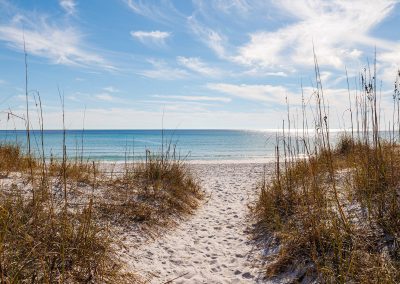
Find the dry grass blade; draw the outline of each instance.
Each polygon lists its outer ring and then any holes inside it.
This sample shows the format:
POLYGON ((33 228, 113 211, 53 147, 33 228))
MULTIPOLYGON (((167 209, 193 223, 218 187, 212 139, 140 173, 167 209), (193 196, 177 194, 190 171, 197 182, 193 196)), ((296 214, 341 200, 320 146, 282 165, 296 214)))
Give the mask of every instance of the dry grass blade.
MULTIPOLYGON (((278 252, 267 254, 267 262, 266 273, 268 277, 276 277, 290 273, 293 281, 307 283, 314 281, 332 283, 400 283, 400 146, 395 140, 395 129, 390 135, 393 139, 386 140, 380 136, 386 133, 379 130, 379 121, 376 90, 376 69, 373 75, 368 76, 365 70, 361 75, 361 95, 357 97, 356 112, 350 111, 351 116, 356 113, 357 133, 345 134, 337 139, 336 147, 330 147, 328 118, 324 111, 323 94, 319 76, 319 69, 316 61, 317 90, 315 90, 316 104, 313 108, 317 114, 314 122, 317 131, 313 140, 303 133, 301 140, 304 145, 302 154, 291 142, 292 137, 284 134, 277 142, 277 158, 275 175, 270 183, 261 182, 259 199, 253 208, 258 225, 255 231, 255 238, 263 240, 268 239, 267 248, 278 252)), ((399 95, 396 88, 394 98, 399 95)))
POLYGON ((156 224, 158 225, 167 224, 175 217, 181 216, 183 214, 190 214, 198 206, 198 202, 202 195, 199 184, 190 172, 186 164, 181 161, 168 158, 160 154, 149 157, 147 163, 138 163, 130 170, 125 170, 123 175, 112 180, 108 183, 104 198, 107 202, 99 204, 99 210, 106 217, 122 225, 128 225, 134 222, 146 223, 147 225, 156 224))

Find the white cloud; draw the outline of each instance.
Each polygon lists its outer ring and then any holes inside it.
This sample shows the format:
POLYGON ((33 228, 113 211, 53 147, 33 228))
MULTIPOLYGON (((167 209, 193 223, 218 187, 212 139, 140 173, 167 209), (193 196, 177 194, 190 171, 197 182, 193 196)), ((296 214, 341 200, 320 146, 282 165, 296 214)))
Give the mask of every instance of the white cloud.
POLYGON ((171 1, 156 1, 154 4, 149 1, 137 0, 124 0, 127 5, 130 9, 132 11, 137 14, 148 18, 154 21, 160 22, 164 24, 169 24, 173 23, 175 24, 183 17, 179 12, 174 6, 171 1))
POLYGON ((169 37, 170 37, 171 33, 155 30, 157 31, 131 31, 131 36, 137 39, 141 42, 145 44, 154 44, 161 45, 165 44, 165 40, 169 37))
MULTIPOLYGON (((249 129, 248 121, 252 122, 251 129, 274 128, 278 126, 274 117, 281 115, 275 111, 261 112, 246 112, 210 111, 196 111, 188 112, 181 109, 177 111, 166 111, 164 115, 164 128, 169 129, 199 129, 203 129, 206 124, 209 128, 222 129, 236 128, 237 129, 249 129)), ((162 108, 156 111, 146 111, 130 108, 111 108, 107 109, 101 108, 86 108, 85 128, 92 129, 114 129, 117 125, 119 129, 160 129, 163 117, 163 112, 162 108)), ((78 129, 82 128, 82 120, 84 109, 66 110, 65 115, 65 122, 68 129, 78 129)), ((48 129, 62 129, 62 117, 59 111, 48 111, 44 113, 44 126, 48 129)), ((7 129, 6 116, 0 116, 0 129, 7 129)), ((24 129, 23 121, 15 120, 17 129, 24 129)), ((23 110, 15 113, 19 115, 24 115, 23 110)), ((15 126, 9 122, 8 128, 15 126)), ((32 123, 36 123, 36 119, 32 119, 32 123)))
POLYGON ((101 93, 103 94, 99 94, 95 96, 98 99, 103 101, 107 101, 109 102, 114 101, 114 97, 107 93, 101 93))
POLYGON ((76 92, 66 98, 70 99, 69 100, 77 102, 81 102, 90 105, 92 104, 97 105, 96 103, 106 102, 121 103, 125 103, 127 102, 120 97, 113 95, 113 92, 110 92, 108 87, 102 89, 104 90, 97 93, 88 93, 76 92))
POLYGON ((109 93, 118 93, 120 90, 112 86, 106 86, 108 87, 104 87, 103 90, 109 93))
MULTIPOLYGON (((245 0, 216 0, 212 1, 196 0, 192 0, 192 4, 194 7, 194 11, 193 15, 196 15, 204 21, 208 26, 213 26, 212 22, 216 21, 219 22, 225 18, 234 17, 235 21, 239 20, 244 20, 248 23, 249 15, 253 15, 253 12, 260 11, 259 6, 262 6, 262 3, 266 4, 267 1, 245 0)), ((265 13, 263 13, 262 17, 256 17, 259 21, 265 17, 265 13)), ((234 24, 242 24, 238 22, 234 24)))
POLYGON ((65 11, 68 15, 72 15, 76 13, 76 4, 74 0, 60 0, 59 3, 60 5, 65 11))
POLYGON ((149 78, 157 79, 170 80, 174 80, 186 78, 189 74, 185 71, 180 69, 164 67, 163 67, 151 70, 146 70, 139 72, 139 74, 149 78))
POLYGON ((400 65, 399 43, 393 40, 382 39, 375 33, 376 29, 393 11, 398 2, 393 0, 371 1, 362 0, 348 1, 334 0, 330 1, 320 0, 303 0, 293 1, 289 0, 275 1, 218 0, 210 2, 195 0, 194 5, 195 9, 192 15, 187 18, 189 26, 195 37, 215 52, 219 58, 242 65, 250 67, 247 75, 281 75, 286 74, 302 67, 312 67, 314 63, 313 56, 313 43, 320 66, 337 69, 343 71, 345 65, 359 66, 364 63, 365 57, 371 54, 376 45, 379 57, 387 68, 393 68, 393 58, 396 66, 400 65), (247 29, 248 39, 244 41, 238 33, 243 34, 243 28, 247 29), (228 28, 230 22, 240 30, 236 33, 228 28), (282 23, 276 29, 276 23, 282 23), (261 25, 265 20, 265 28, 261 25), (238 21, 238 16, 244 19, 238 21), (257 23, 253 19, 260 19, 257 23))
POLYGON ((6 42, 10 48, 23 52, 25 42, 27 53, 49 59, 51 63, 58 64, 104 69, 111 70, 117 70, 101 56, 86 48, 81 34, 77 29, 70 27, 59 27, 48 23, 45 15, 34 19, 28 18, 20 14, 16 14, 11 20, 9 24, 0 24, 0 40, 6 42))
POLYGON ((169 67, 164 61, 152 60, 147 60, 153 65, 153 69, 145 70, 139 72, 137 73, 146 77, 157 79, 170 80, 174 80, 181 79, 185 78, 189 76, 189 73, 185 70, 182 69, 169 67))
POLYGON ((228 14, 232 11, 234 11, 238 13, 239 14, 246 14, 251 9, 251 5, 245 0, 218 0, 213 3, 215 7, 216 8, 221 11, 228 14))
POLYGON ((195 101, 173 100, 166 99, 164 100, 142 100, 138 102, 151 106, 151 109, 159 109, 161 112, 166 111, 182 112, 189 113, 202 111, 200 112, 208 112, 210 107, 215 107, 216 104, 195 101))
POLYGON ((207 76, 215 77, 221 75, 221 70, 214 68, 209 67, 202 61, 198 58, 192 57, 186 57, 179 56, 177 59, 178 63, 187 68, 197 73, 207 76))
POLYGON ((293 23, 274 31, 261 31, 250 33, 250 40, 238 48, 238 54, 234 57, 235 61, 243 64, 270 67, 288 66, 293 64, 300 65, 313 65, 312 46, 314 42, 320 64, 340 69, 344 67, 344 62, 348 60, 357 60, 362 54, 361 47, 366 46, 372 47, 376 45, 388 48, 384 41, 375 38, 369 35, 370 31, 380 23, 393 9, 396 1, 353 1, 349 2, 343 1, 290 1, 286 0, 273 3, 285 13, 290 15, 297 20, 293 23))
POLYGON ((281 71, 267 71, 261 68, 259 68, 255 67, 248 70, 243 71, 245 72, 240 73, 240 76, 244 75, 249 76, 253 76, 251 77, 258 76, 256 77, 265 76, 284 77, 286 77, 289 75, 285 72, 281 71))
POLYGON ((269 103, 273 103, 284 104, 286 96, 293 96, 293 94, 286 88, 282 86, 264 85, 251 85, 241 84, 241 85, 222 83, 209 83, 206 87, 211 90, 217 91, 223 93, 246 100, 250 100, 269 103))
POLYGON ((69 95, 71 96, 67 96, 67 100, 68 99, 75 102, 81 102, 81 101, 78 97, 74 95, 69 95))
POLYGON ((231 101, 231 99, 226 97, 221 97, 201 96, 184 96, 166 95, 153 95, 152 97, 158 98, 173 99, 188 101, 207 101, 224 102, 226 103, 231 101))
POLYGON ((188 18, 188 24, 191 29, 199 39, 211 49, 221 58, 227 58, 225 47, 227 39, 220 33, 199 23, 193 15, 188 18))
POLYGON ((400 68, 400 44, 396 43, 398 44, 392 44, 393 50, 387 51, 380 54, 378 54, 378 59, 381 64, 380 65, 378 69, 379 71, 380 69, 380 74, 378 74, 378 79, 382 79, 383 81, 388 82, 391 84, 394 83, 396 76, 397 72, 400 68))

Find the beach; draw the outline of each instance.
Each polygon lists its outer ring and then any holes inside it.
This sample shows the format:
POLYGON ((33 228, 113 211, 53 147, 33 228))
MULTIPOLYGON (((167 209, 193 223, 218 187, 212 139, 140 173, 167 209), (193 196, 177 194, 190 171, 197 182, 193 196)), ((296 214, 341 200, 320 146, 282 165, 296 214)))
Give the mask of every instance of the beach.
POLYGON ((232 283, 304 284, 325 283, 400 283, 400 35, 397 31, 400 21, 400 1, 390 0, 374 1, 291 1, 239 0, 198 1, 159 0, 87 1, 80 0, 26 1, 0 0, 0 278, 2 283, 115 283, 119 284, 232 283))
MULTIPOLYGON (((175 227, 162 232, 162 235, 154 239, 148 239, 136 245, 129 242, 130 238, 129 233, 125 236, 125 247, 127 248, 122 257, 132 269, 150 283, 163 283, 175 279, 172 283, 262 283, 262 276, 261 261, 256 261, 261 255, 261 251, 250 240, 249 230, 251 230, 248 207, 249 203, 257 197, 256 186, 264 170, 264 165, 259 163, 215 163, 213 164, 189 164, 192 170, 200 180, 205 197, 198 210, 183 220, 175 227)), ((273 172, 273 164, 267 164, 266 169, 267 176, 273 172)))
MULTIPOLYGON (((254 161, 238 162, 230 163, 226 161, 212 162, 187 162, 187 168, 200 185, 203 197, 199 202, 198 207, 189 214, 178 215, 173 217, 171 226, 154 226, 149 229, 144 228, 137 222, 130 222, 121 226, 114 222, 109 223, 114 243, 115 253, 123 266, 123 272, 135 274, 135 281, 147 283, 265 283, 262 258, 262 248, 256 245, 252 239, 251 231, 254 225, 254 218, 251 218, 249 207, 258 198, 257 185, 265 171, 267 179, 272 176, 274 169, 274 163, 261 163, 254 161)), ((0 180, 4 193, 12 192, 13 184, 29 199, 31 189, 24 174, 14 172, 0 180)), ((69 197, 72 208, 85 203, 91 198, 93 190, 90 185, 81 184, 70 192, 69 197)), ((116 176, 122 174, 124 167, 129 165, 101 162, 97 165, 104 173, 113 171, 116 176)), ((95 204, 103 201, 107 203, 114 202, 103 195, 107 192, 107 187, 101 186, 94 191, 95 204)), ((54 200, 61 200, 62 194, 55 182, 54 193, 54 200)), ((103 226, 107 223, 102 222, 103 226)))

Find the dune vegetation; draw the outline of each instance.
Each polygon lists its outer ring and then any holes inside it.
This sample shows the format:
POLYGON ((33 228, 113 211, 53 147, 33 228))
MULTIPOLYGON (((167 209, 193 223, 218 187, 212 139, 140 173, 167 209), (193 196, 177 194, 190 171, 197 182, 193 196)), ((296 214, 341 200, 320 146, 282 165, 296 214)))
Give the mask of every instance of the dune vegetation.
MULTIPOLYGON (((67 157, 65 126, 63 134, 62 157, 46 157, 44 147, 45 143, 43 124, 42 106, 39 93, 34 95, 38 116, 40 137, 35 137, 35 149, 32 144, 29 102, 30 97, 26 88, 26 115, 17 119, 23 119, 26 125, 26 145, 4 143, 0 145, 0 278, 3 283, 142 283, 141 278, 128 269, 118 255, 119 240, 115 237, 120 228, 141 228, 140 232, 151 235, 153 230, 170 225, 186 214, 192 213, 198 205, 202 195, 199 183, 189 170, 185 162, 175 155, 175 148, 168 144, 158 153, 148 153, 146 161, 139 161, 135 163, 126 163, 116 170, 114 165, 85 160, 82 146, 82 153, 72 158, 67 157)), ((8 116, 17 116, 10 111, 8 116)), ((63 98, 60 94, 61 103, 63 108, 63 98)), ((64 122, 64 110, 62 116, 64 122)))
POLYGON ((305 113, 311 109, 315 114, 313 124, 317 130, 311 133, 306 130, 293 136, 288 129, 283 129, 283 135, 277 138, 275 172, 271 180, 264 176, 259 184, 259 197, 252 209, 257 223, 253 236, 265 251, 265 276, 271 279, 281 279, 285 277, 297 283, 309 283, 314 281, 326 283, 400 283, 400 153, 399 84, 400 72, 397 76, 393 98, 393 119, 385 131, 381 131, 383 123, 380 114, 379 92, 377 89, 376 66, 372 72, 368 67, 361 72, 358 91, 353 97, 349 91, 349 112, 352 122, 351 127, 333 143, 332 134, 329 128, 329 119, 319 72, 318 64, 315 60, 317 82, 313 97, 316 105, 302 106, 303 124, 308 125, 305 113))
POLYGON ((0 277, 4 283, 30 282, 35 283, 75 282, 90 283, 125 283, 140 282, 138 277, 133 274, 124 272, 124 263, 120 261, 117 255, 113 234, 115 228, 121 226, 130 227, 139 226, 151 235, 153 229, 169 225, 182 216, 193 212, 202 196, 199 184, 184 162, 176 159, 168 158, 168 154, 152 156, 147 162, 125 165, 122 171, 111 174, 96 163, 69 161, 65 159, 61 161, 49 160, 29 156, 16 145, 1 145, 0 150, 0 170, 1 174, 0 197, 0 277))

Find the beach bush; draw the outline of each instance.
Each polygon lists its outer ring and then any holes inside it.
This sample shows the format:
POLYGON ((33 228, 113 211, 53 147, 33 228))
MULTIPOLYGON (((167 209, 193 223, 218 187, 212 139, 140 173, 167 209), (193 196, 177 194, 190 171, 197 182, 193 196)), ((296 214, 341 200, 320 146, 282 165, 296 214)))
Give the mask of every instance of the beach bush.
POLYGON ((165 226, 174 222, 184 214, 192 213, 197 206, 202 195, 198 181, 191 173, 186 163, 167 154, 152 155, 145 161, 134 164, 126 164, 122 173, 110 175, 105 165, 101 170, 100 164, 64 160, 62 161, 36 159, 24 153, 18 145, 0 146, 0 156, 4 157, 2 171, 7 172, 2 177, 3 183, 0 189, 0 275, 2 282, 9 283, 29 282, 34 283, 56 283, 60 282, 73 283, 141 283, 139 277, 131 273, 124 273, 124 263, 118 260, 116 240, 111 237, 115 231, 115 226, 129 227, 138 225, 148 228, 165 226))
POLYGON ((120 242, 112 237, 121 225, 125 227, 144 227, 148 228, 165 226, 174 222, 184 214, 189 214, 196 208, 202 195, 198 181, 191 173, 186 163, 175 155, 175 145, 172 152, 170 145, 166 145, 167 150, 157 154, 147 155, 146 161, 135 163, 126 163, 122 172, 110 175, 109 166, 98 163, 85 161, 81 158, 67 159, 64 133, 62 157, 46 159, 44 152, 43 129, 42 127, 42 148, 37 150, 38 156, 34 155, 29 143, 26 152, 17 144, 0 144, 0 171, 2 182, 0 186, 0 278, 2 283, 142 283, 141 279, 131 271, 126 272, 124 264, 117 255, 120 242))
POLYGON ((129 225, 133 222, 139 222, 144 225, 166 225, 181 215, 192 213, 197 207, 202 196, 199 183, 190 171, 186 163, 183 161, 170 156, 168 152, 163 154, 156 154, 148 156, 147 161, 138 163, 125 167, 123 175, 110 180, 107 185, 104 198, 107 202, 100 204, 99 209, 104 216, 122 225, 129 225))
POLYGON ((115 226, 140 226, 148 228, 165 226, 174 222, 184 214, 192 213, 198 205, 202 195, 198 181, 192 174, 185 162, 168 153, 149 155, 146 161, 126 164, 122 172, 111 174, 106 170, 110 168, 96 163, 62 160, 35 158, 21 150, 20 145, 0 145, 0 170, 3 182, 0 188, 0 277, 4 283, 30 282, 35 283, 56 283, 60 282, 73 283, 141 283, 139 278, 132 273, 123 272, 124 265, 117 257, 117 246, 112 236, 115 226))
POLYGON ((3 283, 19 283, 23 282, 38 283, 56 283, 60 282, 73 283, 96 283, 100 282, 111 283, 119 271, 120 265, 112 256, 111 241, 107 228, 101 226, 94 221, 92 204, 76 212, 71 212, 51 208, 41 201, 37 201, 34 205, 31 200, 19 194, 13 194, 13 196, 2 196, 0 203, 1 207, 0 220, 0 253, 1 257, 0 264, 0 274, 3 283))
POLYGON ((23 154, 19 145, 7 143, 0 144, 0 171, 1 175, 6 176, 13 171, 22 171, 27 169, 30 165, 35 166, 35 160, 23 154))
POLYGON ((185 162, 175 155, 175 146, 171 149, 171 143, 164 145, 164 135, 162 135, 162 147, 160 155, 147 155, 146 162, 134 164, 126 164, 122 174, 110 175, 106 165, 83 160, 83 136, 80 156, 72 160, 67 159, 64 101, 64 96, 59 92, 62 109, 63 132, 62 157, 46 157, 45 152, 43 110, 39 92, 34 95, 39 124, 39 136, 36 142, 37 149, 33 149, 31 141, 31 125, 29 105, 30 95, 28 88, 27 55, 25 51, 25 78, 26 116, 19 116, 8 110, 7 116, 23 120, 26 126, 26 151, 20 144, 6 143, 0 144, 0 275, 1 283, 144 283, 141 278, 131 271, 126 271, 125 266, 118 256, 119 241, 115 239, 115 234, 118 230, 115 225, 133 226, 144 223, 148 225, 166 225, 168 220, 192 212, 197 206, 201 195, 199 183, 190 172, 185 162))
POLYGON ((2 283, 19 283, 23 282, 38 283, 56 283, 60 282, 71 283, 96 283, 100 282, 110 283, 123 275, 119 273, 121 265, 113 255, 108 227, 101 226, 95 217, 93 206, 93 199, 79 209, 73 209, 61 199, 56 197, 57 186, 52 187, 52 180, 50 176, 42 177, 40 169, 40 161, 28 156, 17 146, 6 145, 8 146, 0 146, 0 154, 8 159, 2 160, 7 166, 2 167, 2 171, 6 170, 11 176, 5 177, 11 184, 1 186, 0 191, 0 275, 2 283), (33 180, 25 163, 27 159, 32 159, 31 165, 33 174, 33 180))
MULTIPOLYGON (((400 283, 400 153, 399 142, 394 138, 400 136, 393 128, 388 139, 380 129, 376 87, 376 74, 371 75, 361 74, 361 87, 354 106, 350 106, 350 112, 356 113, 357 127, 355 132, 352 120, 352 130, 339 137, 334 146, 331 142, 329 126, 323 98, 322 84, 319 78, 319 69, 316 63, 317 83, 314 93, 316 118, 314 123, 319 130, 300 138, 305 153, 295 148, 291 135, 283 135, 277 140, 276 153, 275 173, 271 181, 267 182, 264 176, 259 185, 259 197, 252 209, 257 223, 254 233, 255 238, 262 241, 266 254, 266 277, 289 277, 295 282, 306 283, 314 281, 328 283, 400 283)), ((398 101, 394 100, 394 105, 398 108, 398 101)))

